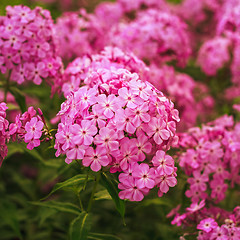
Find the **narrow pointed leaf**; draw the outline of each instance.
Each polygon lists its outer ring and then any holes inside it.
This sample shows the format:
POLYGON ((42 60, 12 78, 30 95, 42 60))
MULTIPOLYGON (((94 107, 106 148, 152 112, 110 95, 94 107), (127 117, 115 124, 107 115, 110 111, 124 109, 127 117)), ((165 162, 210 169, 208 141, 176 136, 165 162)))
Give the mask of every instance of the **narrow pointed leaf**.
POLYGON ((81 210, 75 205, 71 203, 62 202, 52 201, 48 201, 44 202, 30 202, 31 204, 39 206, 53 209, 57 211, 70 213, 79 215, 81 212, 81 210))
POLYGON ((123 218, 124 217, 125 211, 125 205, 124 201, 120 199, 118 195, 119 191, 118 192, 117 182, 116 182, 110 178, 104 173, 102 173, 101 176, 101 183, 107 190, 115 204, 117 210, 120 214, 123 218))
POLYGON ((89 233, 88 239, 91 240, 122 240, 118 237, 113 235, 107 234, 93 233, 89 233))
POLYGON ((87 240, 88 234, 89 230, 90 232, 91 224, 91 216, 86 212, 82 212, 78 217, 73 220, 70 226, 70 240, 87 240))
POLYGON ((58 183, 54 186, 52 190, 47 196, 42 199, 44 199, 48 198, 48 197, 58 190, 65 188, 69 188, 78 186, 82 186, 87 182, 85 181, 89 181, 93 180, 93 178, 92 176, 88 176, 85 174, 79 174, 63 182, 58 183))

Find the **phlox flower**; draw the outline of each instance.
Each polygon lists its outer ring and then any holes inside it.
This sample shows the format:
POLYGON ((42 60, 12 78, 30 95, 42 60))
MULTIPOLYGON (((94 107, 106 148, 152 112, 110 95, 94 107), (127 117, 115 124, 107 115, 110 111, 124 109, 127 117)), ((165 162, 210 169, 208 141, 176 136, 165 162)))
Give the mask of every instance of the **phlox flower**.
POLYGON ((149 137, 153 136, 154 141, 158 144, 160 144, 164 141, 162 140, 167 140, 170 136, 170 135, 169 131, 165 129, 166 125, 165 121, 161 118, 159 118, 153 117, 148 124, 148 127, 146 128, 146 132, 149 137))
POLYGON ((82 120, 81 123, 81 125, 75 124, 75 135, 73 139, 76 144, 83 144, 87 146, 91 144, 93 141, 93 137, 97 132, 98 131, 96 126, 92 125, 90 121, 88 120, 82 120))
POLYGON ((98 146, 96 149, 94 149, 91 147, 88 148, 85 153, 84 157, 82 161, 83 166, 87 167, 90 166, 90 167, 93 171, 98 172, 101 168, 103 166, 107 166, 110 162, 109 158, 106 154, 106 149, 98 146))
POLYGON ((38 117, 33 117, 30 122, 27 122, 25 126, 25 129, 27 133, 25 135, 25 142, 28 142, 35 139, 39 139, 41 137, 42 133, 42 131, 41 131, 44 125, 45 124, 41 121, 36 118, 38 117))
POLYGON ((143 123, 141 122, 147 123, 149 122, 151 118, 149 114, 147 113, 149 109, 147 102, 144 102, 144 103, 140 105, 133 109, 130 108, 126 108, 126 112, 128 116, 132 116, 133 117, 132 122, 134 125, 134 126, 138 127, 143 123))
POLYGON ((174 171, 174 161, 171 156, 165 154, 165 152, 161 150, 158 150, 152 160, 153 165, 156 167, 157 167, 158 173, 162 175, 166 174, 169 175, 173 173, 174 171))
POLYGON ((135 140, 130 139, 126 137, 122 139, 120 143, 120 153, 116 158, 120 160, 120 166, 122 170, 126 170, 127 169, 130 162, 137 162, 138 160, 136 153, 137 155, 137 150, 134 146, 133 141, 135 140))
POLYGON ((119 195, 120 199, 128 199, 131 201, 142 201, 144 197, 144 195, 148 193, 149 189, 147 188, 140 188, 138 187, 135 179, 131 179, 130 177, 129 181, 124 181, 124 183, 120 183, 118 184, 118 188, 122 190, 122 191, 119 192, 119 195))
POLYGON ((124 130, 129 133, 132 134, 135 132, 136 128, 136 127, 133 123, 133 118, 129 112, 125 109, 120 109, 116 111, 115 119, 116 123, 116 126, 118 130, 124 130))
POLYGON ((155 177, 156 184, 157 184, 159 188, 159 193, 158 191, 159 196, 162 196, 162 194, 167 192, 169 191, 169 187, 174 187, 177 183, 177 179, 172 175, 161 175, 158 170, 158 168, 155 172, 156 178, 155 177))
POLYGON ((202 230, 208 233, 214 229, 218 227, 218 225, 213 218, 206 218, 208 219, 204 219, 201 221, 200 222, 197 226, 197 229, 202 230))
POLYGON ((152 189, 155 185, 155 172, 154 168, 149 168, 149 165, 145 163, 141 163, 140 165, 136 165, 133 169, 133 171, 132 176, 136 179, 136 183, 139 188, 145 188, 152 189))
POLYGON ((107 96, 103 94, 102 94, 97 97, 98 102, 98 105, 96 107, 97 110, 99 111, 99 110, 103 112, 103 114, 105 117, 110 119, 111 118, 114 116, 114 112, 118 109, 118 101, 115 95, 111 94, 112 95, 107 96))
POLYGON ((105 147, 108 153, 108 151, 112 152, 115 151, 119 149, 119 146, 118 137, 116 133, 113 129, 110 129, 106 127, 104 127, 100 129, 99 134, 95 137, 94 142, 97 146, 105 147))
POLYGON ((137 150, 139 151, 137 153, 138 161, 144 161, 146 157, 145 154, 146 153, 150 153, 152 149, 152 145, 149 141, 149 139, 146 135, 142 134, 139 134, 135 142, 137 150))
POLYGON ((125 105, 129 108, 133 109, 137 107, 137 106, 142 104, 143 102, 143 100, 136 95, 130 90, 129 90, 125 87, 121 88, 118 91, 119 96, 120 100, 119 102, 121 102, 122 106, 126 106, 125 105))

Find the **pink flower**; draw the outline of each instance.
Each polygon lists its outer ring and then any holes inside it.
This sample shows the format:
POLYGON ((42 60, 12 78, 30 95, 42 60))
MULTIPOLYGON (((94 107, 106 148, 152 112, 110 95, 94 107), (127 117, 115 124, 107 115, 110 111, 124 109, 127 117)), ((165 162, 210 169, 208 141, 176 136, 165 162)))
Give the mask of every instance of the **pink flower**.
POLYGON ((75 145, 75 146, 69 149, 68 150, 66 153, 67 159, 72 160, 70 161, 77 159, 83 159, 85 153, 85 149, 87 149, 87 147, 83 145, 75 145))
POLYGON ((120 160, 120 168, 121 166, 122 170, 126 170, 128 167, 129 163, 133 162, 137 162, 138 159, 136 153, 137 153, 137 149, 134 147, 133 143, 133 139, 131 140, 127 138, 123 138, 120 143, 120 153, 116 158, 120 160))
POLYGON ((42 135, 42 131, 41 131, 44 125, 45 124, 41 121, 38 121, 37 117, 33 117, 30 122, 27 122, 25 126, 25 129, 27 133, 25 135, 25 142, 28 142, 32 140, 39 139, 40 139, 41 135, 42 135))
POLYGON ((125 87, 124 87, 120 89, 119 88, 118 92, 120 100, 119 102, 121 102, 122 106, 126 106, 125 105, 129 108, 133 109, 137 107, 137 106, 142 104, 143 102, 143 100, 135 95, 131 90, 129 90, 125 87))
POLYGON ((117 141, 118 139, 116 132, 112 129, 106 128, 108 127, 104 127, 100 129, 99 133, 100 134, 95 137, 94 143, 99 146, 104 147, 109 151, 111 152, 115 151, 119 149, 119 142, 117 141))
POLYGON ((77 125, 76 123, 76 129, 75 135, 73 139, 75 144, 83 144, 87 146, 89 146, 93 141, 93 137, 97 132, 98 131, 96 127, 97 126, 92 125, 90 121, 88 120, 82 120, 81 123, 81 125, 77 125))
POLYGON ((130 178, 129 181, 125 181, 124 183, 120 183, 118 186, 118 188, 122 190, 122 191, 119 192, 119 195, 120 199, 128 199, 131 201, 142 201, 144 197, 144 194, 147 194, 149 190, 150 189, 144 188, 139 188, 137 185, 136 180, 130 178))
POLYGON ((137 107, 133 109, 129 108, 126 108, 127 115, 132 116, 133 116, 133 120, 132 121, 135 127, 139 127, 143 122, 146 123, 148 123, 150 120, 150 115, 147 113, 149 109, 148 105, 145 101, 144 103, 137 107))
POLYGON ((145 188, 152 189, 155 185, 155 171, 153 168, 149 168, 149 165, 145 163, 141 163, 140 165, 136 165, 134 169, 133 167, 133 174, 132 174, 135 179, 136 179, 136 183, 139 188, 145 188))
POLYGON ((75 142, 74 137, 79 127, 75 124, 70 126, 63 126, 62 124, 58 124, 63 127, 62 128, 61 131, 58 131, 55 136, 56 136, 56 140, 62 145, 61 147, 63 151, 65 151, 69 148, 70 148, 75 145, 75 142))
POLYGON ((96 172, 100 170, 102 166, 107 166, 110 162, 109 158, 106 154, 106 152, 105 148, 99 147, 98 147, 95 149, 94 149, 91 147, 90 147, 86 150, 85 155, 82 161, 83 166, 88 167, 89 165, 91 169, 96 172))
POLYGON ((177 183, 177 181, 175 177, 171 175, 170 176, 166 175, 161 175, 158 170, 158 168, 155 173, 156 177, 155 179, 156 183, 157 185, 158 183, 159 190, 159 194, 161 197, 162 193, 165 193, 169 191, 169 187, 174 187, 177 183))
POLYGON ((34 63, 29 63, 27 66, 28 71, 27 78, 30 80, 34 79, 33 80, 33 82, 38 85, 40 85, 42 81, 41 77, 46 78, 48 76, 48 72, 46 71, 45 64, 42 62, 38 62, 37 65, 33 64, 34 63))
POLYGON ((213 218, 208 218, 201 220, 199 224, 197 225, 197 229, 202 230, 208 233, 212 231, 213 230, 218 227, 218 225, 213 218))
POLYGON ((152 145, 149 141, 148 137, 143 134, 140 134, 137 138, 137 140, 135 142, 138 152, 137 153, 138 161, 144 161, 146 157, 145 154, 146 153, 150 153, 152 149, 152 145))
POLYGON ((200 175, 202 174, 198 171, 196 169, 193 173, 194 178, 189 178, 187 182, 191 184, 191 189, 194 189, 202 191, 206 191, 207 187, 206 182, 210 181, 209 180, 208 175, 204 174, 200 175))
POLYGON ((28 143, 27 147, 29 150, 33 150, 33 148, 38 147, 40 144, 40 140, 38 139, 31 139, 28 143))
POLYGON ((98 96, 98 104, 96 107, 102 111, 104 116, 108 118, 112 118, 114 116, 114 112, 118 109, 118 102, 116 96, 115 96, 112 94, 107 97, 103 94, 102 94, 98 96))
POLYGON ((171 156, 165 154, 165 152, 161 150, 158 150, 152 160, 153 165, 156 167, 157 167, 159 174, 163 175, 165 174, 169 175, 173 173, 174 169, 174 161, 171 156))
POLYGON ((191 204, 189 208, 186 208, 186 210, 192 213, 198 211, 204 207, 205 205, 205 200, 201 200, 203 201, 199 202, 199 204, 196 202, 191 204))
POLYGON ((136 128, 136 126, 132 123, 133 118, 129 112, 125 109, 118 109, 115 116, 116 126, 118 130, 124 130, 129 133, 133 134, 135 132, 136 128))
POLYGON ((166 125, 165 121, 163 119, 159 118, 153 117, 148 124, 148 127, 146 128, 146 132, 149 137, 153 136, 154 141, 158 144, 160 144, 164 141, 162 140, 166 140, 170 137, 170 133, 169 131, 165 129, 166 125))

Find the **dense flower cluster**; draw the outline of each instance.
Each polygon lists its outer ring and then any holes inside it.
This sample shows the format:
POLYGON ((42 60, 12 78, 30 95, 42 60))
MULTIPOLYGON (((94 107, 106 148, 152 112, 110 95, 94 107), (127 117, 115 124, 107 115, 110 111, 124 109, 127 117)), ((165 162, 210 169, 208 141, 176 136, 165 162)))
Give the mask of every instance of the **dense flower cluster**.
MULTIPOLYGON (((168 217, 175 215, 174 219, 172 220, 172 224, 176 224, 178 226, 182 225, 186 228, 194 228, 198 230, 197 234, 196 239, 201 240, 236 240, 240 238, 240 229, 239 225, 240 221, 240 208, 238 205, 232 212, 228 212, 225 210, 214 206, 206 207, 204 200, 197 204, 198 203, 193 204, 188 208, 186 208, 186 212, 180 215, 175 211, 179 211, 179 206, 169 214, 168 213, 168 217)), ((189 233, 186 232, 184 235, 187 236, 189 233)))
POLYGON ((15 122, 10 124, 9 128, 9 132, 12 137, 12 140, 25 141, 23 142, 27 143, 27 148, 30 150, 40 145, 40 139, 42 135, 43 131, 42 132, 45 122, 41 111, 39 108, 39 116, 37 113, 34 109, 33 107, 29 107, 27 111, 22 114, 18 114, 15 119, 15 122))
POLYGON ((108 69, 100 68, 88 75, 86 80, 88 86, 80 87, 77 91, 70 94, 62 105, 58 115, 61 117, 61 122, 58 126, 55 148, 57 149, 56 156, 63 154, 67 154, 66 162, 69 163, 76 159, 82 159, 82 164, 87 167, 89 166, 94 171, 99 171, 103 165, 110 167, 110 173, 121 172, 119 178, 120 182, 119 187, 122 191, 119 194, 120 198, 128 199, 134 201, 141 201, 151 188, 157 185, 159 188, 159 196, 166 192, 172 187, 176 185, 176 170, 173 159, 164 152, 177 142, 177 138, 175 134, 176 128, 176 122, 179 122, 178 112, 174 107, 172 102, 167 99, 163 94, 147 82, 141 81, 136 73, 131 73, 125 69, 108 69))
POLYGON ((8 120, 6 120, 6 111, 8 108, 5 102, 0 103, 0 150, 1 148, 0 155, 0 167, 3 160, 7 155, 8 150, 6 144, 10 139, 13 141, 23 141, 27 143, 27 148, 31 150, 35 147, 40 146, 40 139, 42 135, 42 130, 45 122, 42 113, 39 108, 39 115, 37 115, 33 107, 29 107, 25 113, 17 115, 14 123, 9 124, 8 120))
POLYGON ((137 72, 141 78, 145 80, 147 77, 149 69, 146 65, 133 54, 129 52, 124 52, 120 49, 116 47, 109 47, 111 46, 103 48, 105 49, 99 53, 101 54, 85 55, 81 58, 77 58, 67 66, 63 76, 62 89, 62 93, 63 91, 65 98, 70 93, 79 89, 80 86, 85 85, 89 85, 88 77, 92 72, 96 71, 101 68, 108 69, 117 69, 122 68, 126 69, 132 73, 137 72))
POLYGON ((9 123, 7 119, 6 118, 6 111, 8 108, 4 102, 1 102, 0 105, 0 167, 2 164, 3 159, 6 157, 8 151, 7 148, 6 143, 9 139, 9 134, 7 130, 9 125, 9 123))
POLYGON ((191 77, 186 74, 175 72, 173 67, 165 66, 160 68, 153 64, 149 68, 131 52, 124 52, 120 49, 116 47, 110 47, 110 46, 103 49, 100 54, 86 55, 81 58, 77 58, 69 64, 64 73, 62 85, 62 91, 66 97, 73 91, 77 91, 80 86, 89 85, 88 79, 88 75, 101 68, 110 69, 115 69, 124 68, 128 70, 132 73, 136 72, 142 80, 151 82, 157 89, 163 92, 176 104, 178 110, 180 110, 181 119, 183 120, 180 124, 178 130, 183 130, 196 124, 198 118, 205 122, 206 118, 213 109, 214 101, 210 96, 206 87, 202 84, 195 82, 191 77), (189 114, 191 111, 191 117, 189 114))
POLYGON ((186 192, 187 197, 191 198, 192 203, 196 203, 200 200, 206 200, 218 202, 225 198, 225 194, 229 186, 233 187, 236 184, 240 184, 240 177, 239 173, 240 167, 239 157, 240 149, 240 125, 239 123, 234 126, 233 117, 224 116, 207 125, 203 125, 202 128, 195 128, 189 129, 188 133, 184 133, 180 137, 179 145, 187 150, 179 157, 179 164, 189 177, 187 181, 190 185, 190 187, 186 192))
POLYGON ((58 18, 55 26, 55 30, 59 40, 60 56, 66 59, 81 56, 85 54, 91 54, 100 50, 104 47, 104 42, 103 40, 105 35, 103 27, 101 23, 94 14, 88 14, 83 8, 77 12, 67 12, 62 16, 58 18))
POLYGON ((149 76, 148 81, 152 83, 155 87, 165 93, 175 104, 180 113, 181 122, 178 128, 179 132, 185 130, 196 125, 197 120, 201 119, 202 122, 207 120, 207 118, 213 110, 214 103, 214 99, 210 95, 206 86, 195 81, 188 75, 183 73, 179 73, 175 71, 173 67, 165 65, 161 68, 160 68, 155 65, 151 65, 149 68, 149 76))
POLYGON ((11 73, 10 80, 16 81, 19 85, 26 81, 32 81, 37 85, 41 84, 42 80, 48 77, 57 77, 62 66, 61 60, 57 54, 57 47, 55 37, 54 39, 55 34, 53 21, 51 17, 50 12, 39 7, 37 7, 33 10, 25 6, 13 6, 15 7, 8 6, 6 9, 6 16, 0 18, 0 70, 4 75, 8 70, 11 73))
POLYGON ((218 70, 224 67, 224 64, 228 63, 230 60, 230 56, 229 49, 231 45, 231 41, 228 39, 221 37, 216 37, 216 38, 209 40, 204 43, 199 51, 198 58, 198 62, 202 69, 206 74, 210 76, 212 75, 216 75, 217 71, 218 70))
MULTIPOLYGON (((240 31, 239 24, 240 10, 240 6, 239 1, 229 0, 224 2, 224 4, 220 4, 214 9, 215 13, 215 18, 216 22, 213 28, 215 28, 214 35, 207 38, 200 48, 198 55, 198 63, 202 69, 207 75, 212 76, 216 75, 217 71, 225 66, 230 66, 232 83, 235 85, 235 88, 239 89, 240 84, 239 71, 240 60, 239 56, 240 46, 240 31)), ((229 91, 235 91, 232 87, 229 91)))
POLYGON ((139 13, 136 18, 136 19, 129 23, 121 23, 115 26, 110 34, 110 42, 115 45, 123 49, 132 51, 141 59, 157 63, 160 63, 173 60, 177 61, 179 65, 184 66, 190 55, 191 51, 187 29, 187 25, 176 16, 165 11, 161 11, 154 9, 150 9, 139 13))

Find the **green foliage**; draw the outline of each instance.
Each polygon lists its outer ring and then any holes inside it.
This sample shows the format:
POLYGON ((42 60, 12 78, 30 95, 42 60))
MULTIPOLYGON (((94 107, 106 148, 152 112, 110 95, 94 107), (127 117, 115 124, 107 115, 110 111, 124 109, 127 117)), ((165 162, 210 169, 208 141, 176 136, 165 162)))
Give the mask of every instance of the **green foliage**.
POLYGON ((93 177, 85 174, 79 174, 63 182, 59 183, 56 184, 52 190, 44 199, 49 197, 51 195, 58 190, 65 188, 76 189, 79 191, 85 186, 87 182, 93 180, 93 177))
POLYGON ((101 178, 101 182, 102 184, 107 190, 115 204, 117 210, 124 219, 125 211, 125 205, 124 201, 119 198, 118 193, 119 192, 118 190, 116 181, 108 177, 107 174, 103 173, 102 172, 101 178))
POLYGON ((90 214, 86 212, 82 212, 78 217, 73 220, 70 226, 69 235, 70 233, 70 240, 87 240, 88 234, 89 230, 90 232, 91 224, 91 216, 90 214))
POLYGON ((39 206, 53 209, 57 211, 65 212, 75 214, 77 215, 82 212, 81 211, 77 206, 71 203, 63 202, 52 201, 49 201, 45 202, 30 202, 31 204, 39 206))
POLYGON ((9 89, 10 93, 14 96, 15 100, 18 104, 22 112, 25 112, 27 109, 26 104, 26 100, 24 95, 22 91, 21 91, 16 87, 10 87, 9 89))

